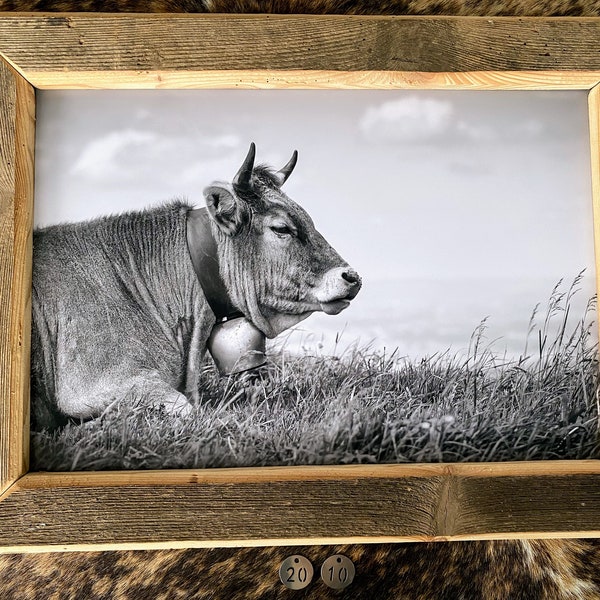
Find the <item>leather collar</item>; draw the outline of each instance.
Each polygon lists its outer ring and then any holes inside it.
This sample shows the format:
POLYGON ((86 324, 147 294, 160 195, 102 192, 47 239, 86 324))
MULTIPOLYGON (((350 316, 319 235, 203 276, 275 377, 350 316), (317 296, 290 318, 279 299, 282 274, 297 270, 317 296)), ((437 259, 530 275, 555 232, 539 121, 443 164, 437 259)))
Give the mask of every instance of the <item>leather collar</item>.
POLYGON ((208 303, 218 322, 245 316, 242 312, 235 306, 220 275, 217 245, 212 233, 209 214, 206 208, 190 209, 187 218, 187 243, 188 249, 194 269, 208 303))

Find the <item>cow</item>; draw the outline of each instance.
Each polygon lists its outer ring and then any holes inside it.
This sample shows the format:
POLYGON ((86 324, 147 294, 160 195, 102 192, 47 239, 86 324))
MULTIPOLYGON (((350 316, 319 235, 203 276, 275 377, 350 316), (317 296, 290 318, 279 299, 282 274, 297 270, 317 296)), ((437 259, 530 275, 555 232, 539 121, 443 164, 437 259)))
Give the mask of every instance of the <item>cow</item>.
POLYGON ((265 165, 255 166, 254 142, 232 182, 213 182, 204 191, 206 207, 196 208, 181 199, 155 208, 99 218, 84 222, 55 225, 34 231, 32 310, 32 428, 53 430, 71 420, 85 420, 99 416, 107 407, 129 395, 183 414, 198 400, 200 367, 213 326, 223 318, 195 266, 205 264, 198 255, 209 245, 214 247, 213 265, 217 265, 213 279, 227 297, 220 304, 230 306, 270 339, 319 310, 334 315, 346 308, 361 288, 361 279, 317 231, 309 214, 280 189, 296 166, 297 152, 279 172, 265 165))

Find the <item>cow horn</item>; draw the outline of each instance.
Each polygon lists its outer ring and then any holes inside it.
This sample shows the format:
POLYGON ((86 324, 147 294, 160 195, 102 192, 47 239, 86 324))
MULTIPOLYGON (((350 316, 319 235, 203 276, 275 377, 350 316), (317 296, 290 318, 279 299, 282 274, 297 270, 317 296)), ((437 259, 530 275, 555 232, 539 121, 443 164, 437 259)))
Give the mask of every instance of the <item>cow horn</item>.
POLYGON ((281 187, 287 180, 291 174, 295 167, 298 159, 298 153, 295 149, 292 156, 289 161, 282 169, 278 171, 277 175, 279 176, 280 182, 281 187))
POLYGON ((234 188, 247 191, 251 190, 251 180, 253 171, 256 149, 254 142, 252 142, 247 155, 242 165, 235 176, 232 182, 234 188))

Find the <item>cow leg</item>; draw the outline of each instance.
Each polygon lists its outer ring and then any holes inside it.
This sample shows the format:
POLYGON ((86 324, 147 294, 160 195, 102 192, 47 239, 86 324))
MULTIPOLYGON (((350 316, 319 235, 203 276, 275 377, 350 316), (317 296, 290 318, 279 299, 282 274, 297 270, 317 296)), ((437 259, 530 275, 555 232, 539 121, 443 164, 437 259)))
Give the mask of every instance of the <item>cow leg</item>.
POLYGON ((188 398, 155 373, 136 376, 125 382, 123 387, 129 397, 139 399, 143 405, 164 409, 168 414, 182 418, 188 417, 194 409, 188 398))
POLYGON ((124 376, 120 373, 113 372, 95 380, 93 385, 83 383, 79 380, 66 377, 62 378, 58 396, 58 407, 66 416, 78 419, 87 419, 97 417, 114 404, 122 402, 163 408, 169 414, 185 418, 192 412, 193 408, 186 396, 178 391, 156 372, 144 372, 133 375, 124 376))
POLYGON ((153 404, 164 408, 167 412, 169 414, 175 417, 186 418, 190 416, 193 411, 193 406, 185 395, 174 389, 158 401, 153 404))

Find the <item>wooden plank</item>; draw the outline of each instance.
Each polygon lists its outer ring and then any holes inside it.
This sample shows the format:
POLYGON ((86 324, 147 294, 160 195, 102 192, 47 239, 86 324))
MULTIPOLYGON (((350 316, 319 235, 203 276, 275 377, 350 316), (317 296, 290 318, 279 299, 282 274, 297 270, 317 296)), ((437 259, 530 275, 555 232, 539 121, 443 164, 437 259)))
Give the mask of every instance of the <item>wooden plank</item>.
POLYGON ((50 82, 68 71, 70 82, 77 81, 78 74, 91 73, 91 77, 81 77, 80 84, 108 77, 101 72, 119 73, 132 84, 137 76, 143 79, 146 73, 160 74, 211 71, 290 71, 444 73, 488 71, 600 71, 600 55, 597 50, 600 33, 600 20, 592 18, 521 18, 388 17, 261 15, 218 15, 60 14, 42 15, 5 13, 0 16, 0 51, 36 85, 43 81, 50 82))
POLYGON ((600 81, 600 71, 574 72, 570 71, 484 72, 440 73, 373 71, 305 71, 289 70, 276 72, 267 70, 233 71, 162 71, 70 71, 51 72, 43 71, 27 71, 27 78, 36 87, 42 89, 335 89, 379 89, 494 90, 588 90, 600 81))
POLYGON ((557 477, 573 475, 594 477, 600 475, 600 460, 558 460, 554 461, 533 461, 490 463, 456 463, 357 465, 338 465, 254 468, 250 467, 202 469, 106 471, 61 472, 30 472, 18 482, 18 490, 32 490, 45 488, 80 487, 161 486, 176 486, 192 484, 267 483, 291 481, 343 481, 360 479, 427 478, 496 478, 503 477, 520 478, 552 476, 557 477))
POLYGON ((32 268, 32 246, 34 183, 35 113, 35 90, 21 75, 16 74, 16 87, 15 168, 14 221, 14 261, 13 276, 11 284, 10 375, 11 412, 10 416, 11 440, 9 471, 11 478, 17 479, 27 472, 29 467, 30 381, 31 308, 32 268))
POLYGON ((10 383, 10 347, 11 283, 13 274, 14 238, 14 227, 15 159, 16 89, 15 76, 5 63, 0 61, 0 231, 0 491, 4 491, 12 481, 9 464, 11 457, 11 433, 10 408, 11 404, 10 383))
POLYGON ((154 543, 170 545, 173 540, 188 545, 204 544, 211 545, 259 543, 268 545, 309 539, 322 541, 333 538, 368 538, 386 535, 396 538, 423 535, 428 538, 434 536, 435 502, 439 495, 440 479, 434 477, 406 478, 399 482, 394 478, 357 478, 340 481, 318 479, 257 482, 167 485, 36 488, 18 488, 0 503, 0 548, 13 550, 20 546, 33 547, 47 545, 60 547, 87 544, 113 545, 154 543))
POLYGON ((33 188, 34 98, 33 88, 0 59, 0 323, 0 494, 28 469, 29 436, 28 432, 29 412, 29 351, 30 325, 28 308, 31 291, 31 240, 33 188))
POLYGON ((591 166, 592 190, 592 195, 594 230, 595 258, 596 268, 596 292, 600 299, 600 85, 597 85, 590 90, 588 97, 588 104, 589 126, 591 166))
POLYGON ((143 548, 203 546, 314 544, 455 539, 500 539, 514 537, 578 537, 600 533, 600 462, 593 461, 551 463, 527 463, 444 465, 403 465, 215 470, 165 472, 28 474, 15 484, 0 504, 0 551, 143 548))
POLYGON ((587 535, 599 536, 600 530, 600 476, 571 475, 560 477, 546 476, 537 477, 469 478, 461 479, 456 489, 456 500, 461 509, 454 523, 454 531, 463 539, 471 539, 471 535, 485 533, 490 534, 507 532, 525 537, 538 537, 538 532, 557 534, 561 532, 577 532, 578 536, 587 530, 587 535))

